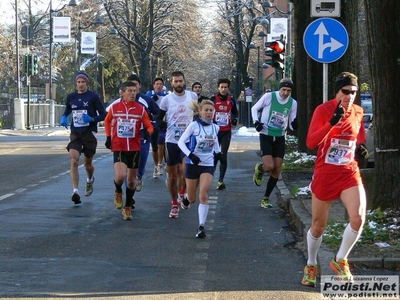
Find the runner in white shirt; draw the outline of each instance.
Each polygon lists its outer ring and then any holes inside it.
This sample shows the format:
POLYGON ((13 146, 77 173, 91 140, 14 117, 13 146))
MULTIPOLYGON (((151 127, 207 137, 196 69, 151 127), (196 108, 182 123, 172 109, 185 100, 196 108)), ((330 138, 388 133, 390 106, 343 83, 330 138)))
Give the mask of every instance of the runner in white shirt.
POLYGON ((185 176, 188 193, 188 199, 186 204, 182 199, 181 208, 189 208, 190 204, 195 202, 197 197, 197 191, 199 191, 199 199, 200 203, 198 207, 198 212, 199 224, 196 236, 198 238, 205 238, 205 224, 207 217, 209 208, 208 199, 209 191, 212 185, 215 168, 214 167, 214 153, 216 158, 225 162, 226 158, 221 152, 218 140, 218 136, 219 126, 213 123, 214 108, 214 104, 211 100, 205 99, 196 105, 194 109, 200 116, 189 125, 179 140, 178 145, 187 157, 186 162, 185 176), (189 139, 189 143, 185 142, 189 139))
POLYGON ((166 137, 166 159, 167 163, 166 170, 168 173, 168 186, 172 200, 172 204, 171 211, 169 215, 170 218, 178 218, 179 208, 178 196, 179 188, 179 180, 184 182, 184 170, 185 164, 184 160, 185 156, 178 146, 179 139, 193 119, 192 103, 197 101, 197 94, 193 92, 184 90, 185 82, 184 74, 180 71, 176 71, 171 74, 171 85, 173 89, 173 92, 164 97, 160 104, 160 110, 157 118, 157 122, 160 129, 167 128, 166 137), (163 120, 165 115, 165 121, 163 120))

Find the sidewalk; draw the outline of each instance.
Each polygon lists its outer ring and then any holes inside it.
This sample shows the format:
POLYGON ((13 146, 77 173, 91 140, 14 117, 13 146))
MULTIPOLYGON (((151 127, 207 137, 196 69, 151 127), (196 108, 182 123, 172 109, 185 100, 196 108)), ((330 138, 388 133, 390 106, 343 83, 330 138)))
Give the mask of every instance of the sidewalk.
POLYGON ((66 127, 43 127, 39 128, 36 128, 28 130, 28 129, 20 130, 14 129, 16 130, 10 129, 0 129, 0 136, 53 136, 67 136, 70 134, 70 130, 65 128, 66 127))

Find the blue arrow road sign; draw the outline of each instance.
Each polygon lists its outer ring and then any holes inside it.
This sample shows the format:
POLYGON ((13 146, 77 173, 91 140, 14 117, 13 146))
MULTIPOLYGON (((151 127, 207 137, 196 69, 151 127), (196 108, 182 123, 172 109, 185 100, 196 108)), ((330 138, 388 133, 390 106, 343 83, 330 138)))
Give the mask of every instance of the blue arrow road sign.
POLYGON ((342 57, 348 48, 349 40, 346 28, 337 20, 330 18, 320 18, 310 23, 306 29, 303 36, 303 44, 308 55, 317 62, 324 63, 330 63, 335 61, 342 57))

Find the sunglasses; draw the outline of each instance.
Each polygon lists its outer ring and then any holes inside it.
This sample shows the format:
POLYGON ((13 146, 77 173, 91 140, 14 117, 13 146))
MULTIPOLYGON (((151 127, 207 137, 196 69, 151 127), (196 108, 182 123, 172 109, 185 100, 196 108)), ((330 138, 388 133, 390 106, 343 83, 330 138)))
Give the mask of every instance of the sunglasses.
POLYGON ((353 95, 357 93, 356 92, 358 91, 354 90, 341 89, 341 92, 345 95, 349 95, 349 94, 353 95))

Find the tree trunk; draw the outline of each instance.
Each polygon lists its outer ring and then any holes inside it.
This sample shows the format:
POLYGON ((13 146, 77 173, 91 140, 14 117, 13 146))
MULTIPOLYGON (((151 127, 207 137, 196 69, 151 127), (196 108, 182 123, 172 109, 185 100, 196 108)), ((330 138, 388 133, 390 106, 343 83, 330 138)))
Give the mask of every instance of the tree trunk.
POLYGON ((364 0, 366 14, 366 18, 368 42, 368 53, 372 83, 374 115, 373 121, 374 129, 375 153, 374 152, 376 184, 373 199, 369 199, 372 207, 390 208, 400 209, 400 130, 400 107, 398 99, 400 92, 400 85, 398 81, 400 77, 400 39, 399 35, 400 25, 400 1, 383 0, 379 1, 373 0, 364 0))

